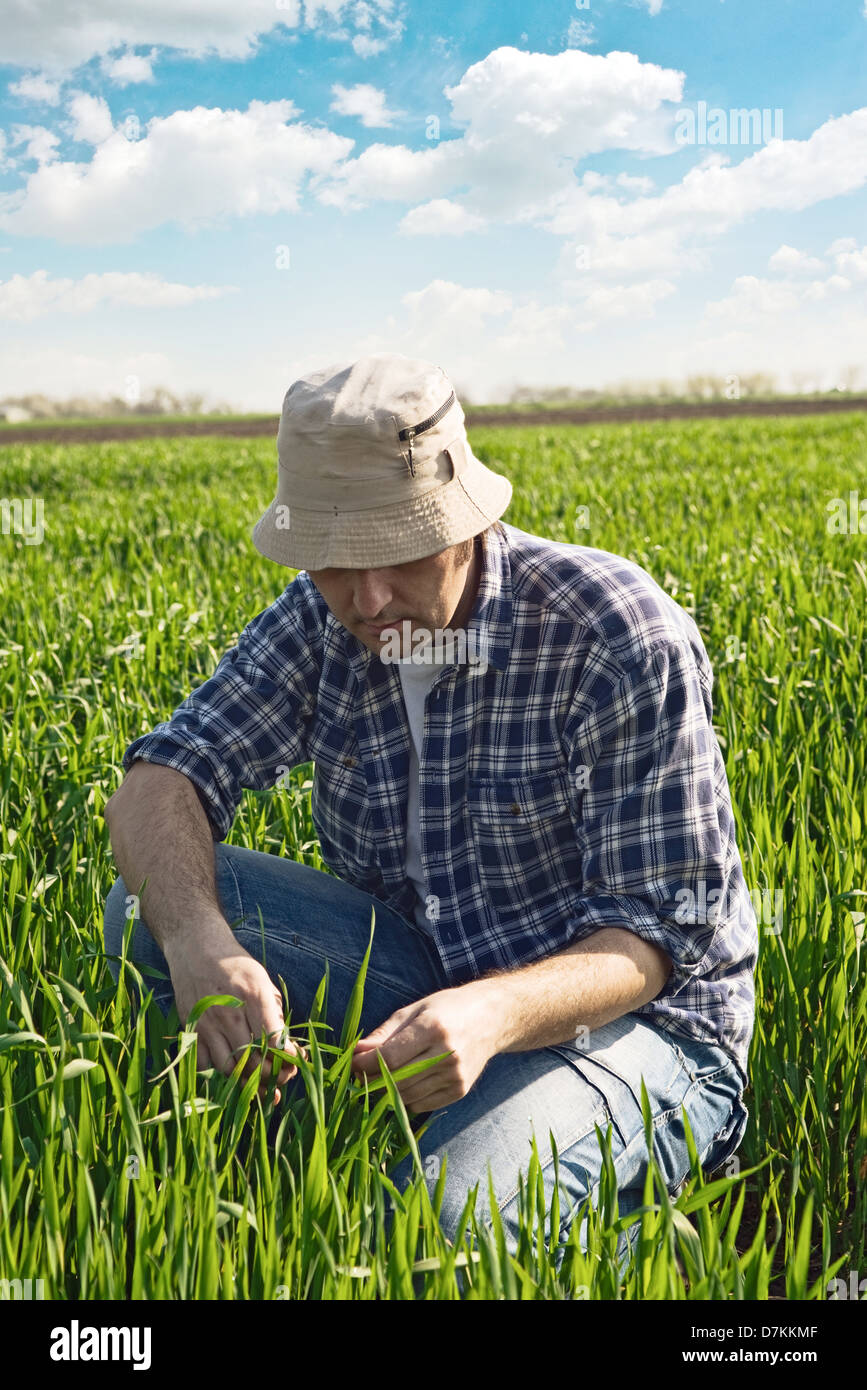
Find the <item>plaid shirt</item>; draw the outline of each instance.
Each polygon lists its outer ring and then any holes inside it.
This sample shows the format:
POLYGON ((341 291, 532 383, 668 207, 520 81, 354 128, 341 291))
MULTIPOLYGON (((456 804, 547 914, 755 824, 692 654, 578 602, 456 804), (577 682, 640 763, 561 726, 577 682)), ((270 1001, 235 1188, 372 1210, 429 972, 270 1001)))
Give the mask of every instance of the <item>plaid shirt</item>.
MULTIPOLYGON (((450 985, 549 956, 607 926, 625 928, 668 952, 674 967, 659 997, 635 1010, 661 1028, 727 1049, 747 1082, 748 1050, 753 1028, 757 922, 737 848, 727 777, 712 721, 712 672, 699 631, 690 616, 637 564, 602 550, 553 542, 501 524, 485 531, 479 588, 467 631, 469 652, 484 652, 487 664, 463 660, 444 665, 428 695, 419 779, 420 833, 433 941, 450 985)), ((217 840, 228 836, 243 788, 269 789, 287 767, 314 760, 312 811, 324 860, 333 871, 412 920, 417 896, 405 873, 409 732, 398 669, 372 653, 334 617, 304 570, 243 631, 208 680, 189 695, 167 721, 132 743, 123 756, 126 770, 137 757, 177 769, 195 784, 217 840)))

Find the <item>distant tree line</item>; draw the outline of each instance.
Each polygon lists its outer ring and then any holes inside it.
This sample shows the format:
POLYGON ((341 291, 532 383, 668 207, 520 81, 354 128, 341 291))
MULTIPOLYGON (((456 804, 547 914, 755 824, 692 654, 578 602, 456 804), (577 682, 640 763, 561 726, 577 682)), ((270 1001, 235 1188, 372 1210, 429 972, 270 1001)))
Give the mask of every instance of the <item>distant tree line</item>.
MULTIPOLYGON (((864 384, 861 367, 851 366, 841 371, 831 393, 818 385, 814 374, 791 372, 789 391, 779 392, 775 375, 767 371, 736 375, 693 374, 683 382, 664 380, 624 381, 600 388, 581 388, 570 385, 553 386, 517 385, 503 392, 503 403, 519 405, 562 403, 612 405, 621 402, 648 401, 693 401, 764 397, 779 395, 830 394, 860 390, 864 384)), ((237 409, 223 402, 206 406, 204 395, 194 392, 178 393, 159 385, 132 401, 121 395, 101 398, 83 395, 59 399, 36 393, 0 398, 0 420, 88 419, 123 417, 227 415, 237 413, 237 409)), ((470 391, 455 388, 463 406, 473 405, 470 391)))
MULTIPOLYGON (((662 380, 624 381, 600 388, 579 388, 572 386, 515 386, 508 395, 508 404, 568 402, 591 404, 613 404, 620 401, 651 400, 662 402, 671 401, 693 401, 764 397, 779 395, 829 394, 828 390, 819 386, 814 375, 804 372, 790 373, 790 390, 779 390, 777 377, 771 371, 727 375, 697 374, 688 376, 685 382, 662 380)), ((861 367, 851 365, 839 373, 837 384, 831 391, 857 391, 863 380, 861 367)))
POLYGON ((40 393, 32 393, 0 399, 0 418, 13 419, 92 419, 110 417, 143 417, 169 415, 220 415, 233 413, 231 406, 221 403, 206 408, 204 395, 193 392, 179 394, 166 387, 159 386, 145 392, 133 402, 121 395, 100 398, 82 395, 63 398, 53 398, 40 393))

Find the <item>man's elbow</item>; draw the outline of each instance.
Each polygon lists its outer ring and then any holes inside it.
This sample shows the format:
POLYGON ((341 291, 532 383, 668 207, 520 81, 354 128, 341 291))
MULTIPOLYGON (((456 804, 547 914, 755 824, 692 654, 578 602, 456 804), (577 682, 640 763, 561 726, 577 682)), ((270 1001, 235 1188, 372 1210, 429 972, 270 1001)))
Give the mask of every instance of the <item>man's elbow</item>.
POLYGON ((654 989, 650 999, 655 999, 661 992, 667 983, 673 968, 673 961, 667 952, 661 947, 653 943, 644 943, 648 948, 649 959, 648 968, 645 972, 647 979, 648 988, 654 989))

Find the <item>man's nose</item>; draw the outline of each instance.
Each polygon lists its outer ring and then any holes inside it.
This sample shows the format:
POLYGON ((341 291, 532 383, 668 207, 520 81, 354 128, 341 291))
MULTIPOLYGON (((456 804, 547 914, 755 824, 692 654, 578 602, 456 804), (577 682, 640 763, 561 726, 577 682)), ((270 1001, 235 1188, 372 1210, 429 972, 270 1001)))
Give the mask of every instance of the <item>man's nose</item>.
POLYGON ((354 601, 356 609, 363 620, 375 620, 390 601, 392 593, 391 587, 381 570, 359 570, 354 589, 354 601))

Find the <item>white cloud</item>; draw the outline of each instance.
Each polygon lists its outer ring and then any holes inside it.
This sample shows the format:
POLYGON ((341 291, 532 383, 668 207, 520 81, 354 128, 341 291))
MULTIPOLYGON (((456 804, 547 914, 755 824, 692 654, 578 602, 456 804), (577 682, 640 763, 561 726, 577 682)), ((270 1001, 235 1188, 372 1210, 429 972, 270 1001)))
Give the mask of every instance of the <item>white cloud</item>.
POLYGON ((835 244, 838 248, 834 253, 835 263, 840 274, 848 276, 855 280, 862 280, 867 279, 867 244, 859 250, 854 239, 846 238, 835 244))
POLYGON ((591 248, 631 239, 635 245, 651 237, 657 256, 666 246, 671 257, 694 254, 707 241, 718 237, 750 216, 766 210, 799 211, 818 202, 850 192, 867 183, 867 107, 843 116, 830 119, 804 140, 776 140, 733 166, 719 153, 711 154, 659 195, 622 202, 610 196, 594 196, 574 179, 539 223, 555 234, 575 236, 576 241, 591 248))
POLYGON ((400 222, 398 230, 403 233, 411 235, 461 235, 466 232, 481 230, 486 226, 484 219, 470 212, 459 204, 447 199, 436 199, 410 210, 400 222))
POLYGON ((216 53, 226 57, 243 58, 252 53, 258 38, 280 24, 293 28, 300 23, 300 4, 293 0, 261 0, 246 0, 242 6, 231 0, 129 0, 119 6, 115 0, 77 0, 77 4, 60 9, 53 0, 6 0, 4 8, 4 62, 16 65, 39 65, 49 71, 67 71, 94 57, 137 46, 154 45, 177 48, 198 55, 216 53))
POLYGON ((359 158, 345 162, 329 172, 328 177, 317 181, 319 201, 346 209, 362 207, 368 202, 378 199, 397 200, 414 203, 433 194, 444 193, 460 181, 460 140, 445 140, 423 151, 414 151, 403 145, 372 144, 367 147, 359 158))
POLYGON ((23 191, 0 195, 0 228, 19 235, 48 235, 60 240, 94 244, 130 240, 140 232, 173 220, 189 227, 224 217, 296 211, 302 183, 308 175, 328 172, 351 151, 353 142, 330 131, 291 120, 296 113, 291 101, 254 102, 244 111, 199 107, 150 120, 141 140, 129 140, 118 130, 97 147, 89 163, 60 162, 44 166, 30 176, 23 191))
POLYGON ((357 56, 364 58, 376 56, 385 50, 388 45, 388 40, 382 38, 376 39, 371 38, 366 35, 356 35, 352 41, 352 47, 357 56))
POLYGON ((857 247, 857 240, 853 237, 842 237, 836 239, 827 249, 826 254, 835 255, 844 252, 855 250, 857 247))
POLYGON ((632 319, 651 317, 658 302, 675 292, 676 286, 668 280, 658 278, 630 285, 589 285, 584 287, 581 308, 590 315, 593 323, 601 320, 628 316, 632 319))
POLYGON ((835 274, 821 281, 815 280, 809 283, 804 292, 804 297, 809 301, 818 301, 823 300, 836 293, 851 289, 851 281, 844 276, 835 274))
POLYGON ((52 79, 44 73, 37 72, 26 74, 8 86, 10 94, 22 100, 53 106, 58 106, 60 99, 60 83, 52 79))
POLYGON ((565 347, 561 329, 573 321, 572 309, 564 305, 539 305, 535 300, 515 307, 509 319, 507 330, 495 338, 493 345, 495 349, 508 354, 526 355, 530 349, 539 346, 546 350, 565 347))
POLYGON ((683 181, 646 206, 639 205, 639 217, 643 224, 685 216, 701 223, 716 222, 721 228, 732 225, 752 213, 763 210, 795 211, 861 187, 867 180, 867 107, 826 122, 804 140, 775 140, 734 166, 712 160, 688 173, 683 181))
POLYGON ((334 98, 329 109, 343 115, 359 118, 365 127, 372 128, 390 126, 403 113, 387 109, 385 92, 369 84, 361 83, 349 88, 337 83, 331 89, 334 98))
POLYGON ((768 265, 771 270, 791 273, 796 272, 812 273, 822 271, 825 267, 822 261, 784 243, 769 259, 768 265))
POLYGON ((94 96, 88 93, 78 91, 71 94, 68 106, 69 114, 71 118, 70 131, 73 140, 99 146, 112 136, 114 129, 109 107, 104 98, 94 96))
POLYGON ((621 371, 624 352, 635 345, 641 335, 639 326, 624 333, 623 318, 631 325, 652 318, 655 304, 675 292, 675 285, 658 279, 633 286, 586 285, 579 303, 542 303, 533 298, 521 301, 506 291, 467 286, 438 278, 421 289, 402 296, 402 314, 389 317, 381 330, 345 345, 348 356, 380 351, 402 351, 442 363, 456 384, 466 384, 474 400, 503 400, 514 383, 586 383, 589 371, 597 379, 600 369, 599 352, 605 352, 603 371, 610 377, 621 371))
POLYGON ((212 54, 230 58, 248 58, 262 37, 279 28, 296 30, 301 26, 330 38, 351 40, 358 56, 368 57, 399 38, 405 25, 393 0, 243 0, 145 0, 76 0, 76 4, 59 7, 54 0, 4 0, 4 62, 14 66, 39 67, 51 72, 67 72, 92 59, 139 47, 175 48, 199 57, 212 54))
POLYGON ((826 279, 807 282, 796 280, 770 280, 750 275, 735 278, 730 294, 719 300, 707 302, 705 313, 708 319, 723 319, 738 323, 753 323, 765 317, 782 315, 801 310, 804 304, 818 302, 850 289, 850 281, 841 275, 832 275, 826 279))
POLYGON ((595 27, 592 22, 577 18, 573 18, 570 22, 566 36, 566 45, 570 48, 585 48, 595 44, 596 40, 593 36, 595 27))
POLYGON ((624 51, 594 56, 576 48, 552 55, 501 47, 467 69, 458 83, 445 89, 455 123, 467 127, 463 135, 417 152, 401 145, 372 145, 348 163, 318 192, 322 201, 349 208, 385 198, 411 203, 469 190, 460 201, 470 214, 531 222, 574 183, 573 164, 587 155, 615 148, 650 153, 672 149, 673 108, 682 95, 683 73, 642 62, 624 51))
POLYGON ((625 173, 620 173, 617 177, 615 182, 619 186, 631 192, 636 192, 646 195, 652 192, 655 186, 654 181, 650 178, 646 176, 632 176, 625 173))
MULTIPOLYGON (((410 205, 400 230, 451 233, 475 222, 529 223, 571 240, 570 256, 583 247, 596 271, 633 279, 649 273, 699 268, 706 263, 706 245, 752 215, 767 210, 795 212, 867 184, 867 107, 827 121, 804 140, 775 140, 734 164, 722 151, 706 152, 681 180, 657 193, 647 177, 601 175, 590 169, 576 178, 575 164, 596 153, 619 148, 649 154, 671 152, 676 106, 682 95, 683 73, 640 62, 634 54, 614 52, 601 56, 573 49, 556 55, 529 53, 505 46, 470 67, 455 86, 445 88, 455 122, 465 127, 464 134, 418 150, 381 143, 370 146, 316 185, 319 200, 348 210, 386 199, 410 205), (441 218, 426 216, 434 204, 441 218)), ((812 275, 823 268, 809 259, 800 269, 812 275)))
POLYGON ((601 224, 597 228, 589 227, 587 242, 578 243, 570 240, 563 246, 558 263, 558 271, 565 277, 563 286, 573 292, 577 286, 568 279, 578 270, 584 280, 588 271, 595 275, 629 280, 650 274, 682 275, 684 271, 703 270, 708 267, 709 258, 707 250, 680 246, 667 227, 631 237, 609 236, 601 224))
POLYGON ((436 324, 440 330, 446 325, 460 332, 479 328, 486 318, 505 314, 512 306, 511 296, 506 292, 480 288, 469 288, 437 278, 421 290, 403 294, 401 302, 409 309, 412 332, 420 326, 436 324))
POLYGON ((20 341, 8 344, 0 341, 0 372, 4 394, 12 396, 37 392, 56 398, 80 394, 98 396, 123 395, 129 376, 137 377, 142 394, 157 386, 169 386, 181 392, 193 387, 179 384, 184 364, 172 361, 166 354, 154 351, 129 353, 126 345, 117 344, 115 352, 106 351, 104 338, 91 347, 82 347, 77 338, 81 325, 75 324, 76 342, 51 345, 41 342, 37 347, 29 348, 20 341))
POLYGON ((638 0, 638 3, 642 4, 647 8, 650 15, 654 16, 660 13, 663 6, 663 0, 638 0))
POLYGON ((17 125, 12 127, 10 145, 13 149, 23 145, 22 157, 25 160, 35 160, 41 167, 52 163, 57 157, 58 135, 43 126, 17 125))
POLYGON ((165 281, 155 273, 124 272, 91 273, 77 280, 69 278, 51 278, 46 270, 39 270, 28 276, 16 275, 0 283, 0 319, 11 321, 29 321, 49 313, 83 314, 105 305, 141 308, 175 308, 206 300, 215 299, 233 291, 234 287, 198 285, 194 286, 165 281))
POLYGON ((152 82, 154 79, 152 65, 157 55, 157 50, 152 48, 149 55, 138 55, 131 49, 114 56, 103 58, 101 66, 107 78, 116 86, 125 87, 131 84, 152 82))

